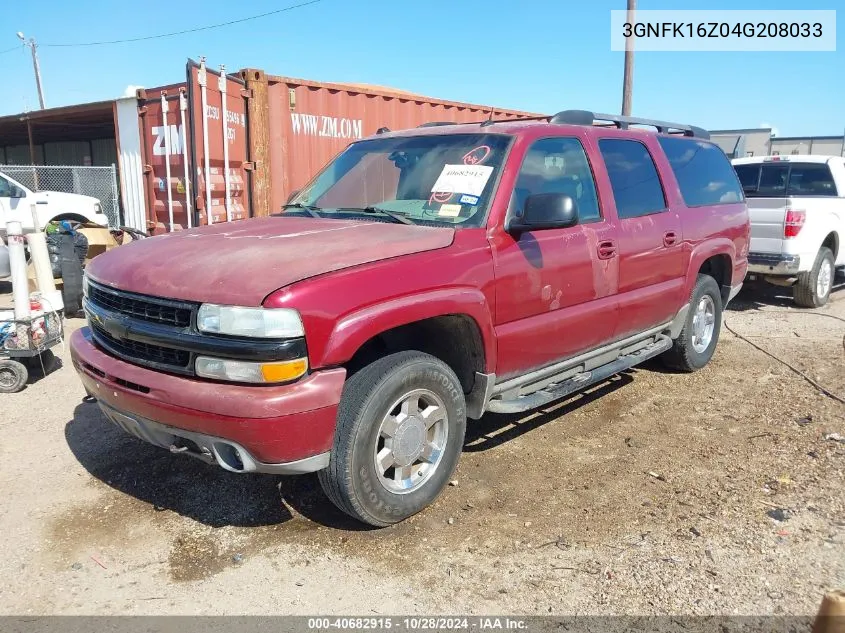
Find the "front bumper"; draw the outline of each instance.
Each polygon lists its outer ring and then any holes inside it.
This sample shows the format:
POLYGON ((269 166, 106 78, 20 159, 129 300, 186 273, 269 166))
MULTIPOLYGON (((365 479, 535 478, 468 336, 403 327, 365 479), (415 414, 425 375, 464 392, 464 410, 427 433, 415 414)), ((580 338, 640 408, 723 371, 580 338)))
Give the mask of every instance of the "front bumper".
POLYGON ((799 271, 801 261, 800 256, 780 253, 759 253, 751 252, 748 256, 748 273, 752 273, 768 275, 784 275, 789 276, 797 274, 799 271))
POLYGON ((87 392, 96 398, 107 417, 123 429, 150 443, 194 456, 236 472, 303 473, 325 468, 333 441, 338 406, 345 378, 345 369, 318 371, 295 383, 277 386, 227 384, 168 374, 133 365, 105 353, 93 344, 89 328, 85 327, 74 332, 70 339, 71 357, 87 392))

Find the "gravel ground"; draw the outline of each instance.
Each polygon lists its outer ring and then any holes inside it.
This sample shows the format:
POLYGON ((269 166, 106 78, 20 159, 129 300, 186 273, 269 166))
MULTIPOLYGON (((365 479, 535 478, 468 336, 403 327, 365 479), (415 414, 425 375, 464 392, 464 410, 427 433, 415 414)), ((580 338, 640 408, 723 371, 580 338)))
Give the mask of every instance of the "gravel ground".
MULTIPOLYGON (((622 375, 582 395, 526 416, 490 415, 471 425, 455 481, 432 507, 400 525, 382 530, 366 530, 334 509, 322 495, 315 477, 238 476, 146 445, 113 428, 84 396, 65 349, 57 352, 65 366, 44 377, 36 376, 21 394, 1 394, 0 443, 0 528, 5 544, 0 561, 0 614, 431 614, 814 614, 825 590, 845 586, 845 444, 826 437, 833 432, 845 436, 845 408, 781 364, 724 329, 713 363, 695 375, 672 374, 653 364, 622 375)), ((815 315, 845 316, 845 284, 840 284, 829 305, 817 311, 797 310, 773 288, 745 290, 724 317, 729 328, 799 368, 832 392, 845 397, 844 321, 815 315)), ((0 305, 8 302, 9 285, 0 281, 0 305)), ((65 332, 81 327, 82 320, 70 319, 65 332)))

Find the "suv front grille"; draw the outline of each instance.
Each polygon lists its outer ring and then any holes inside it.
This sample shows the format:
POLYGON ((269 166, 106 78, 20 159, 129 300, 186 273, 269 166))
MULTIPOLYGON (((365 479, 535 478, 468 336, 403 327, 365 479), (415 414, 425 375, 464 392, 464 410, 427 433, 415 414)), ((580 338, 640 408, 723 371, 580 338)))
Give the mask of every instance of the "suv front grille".
POLYGON ((191 355, 188 351, 159 346, 127 339, 117 339, 92 322, 91 327, 95 341, 108 351, 130 362, 141 364, 181 373, 192 373, 190 366, 191 355))
POLYGON ((183 328, 191 326, 193 308, 188 304, 128 293, 117 290, 107 289, 89 282, 88 293, 88 300, 100 307, 121 314, 146 321, 183 328))

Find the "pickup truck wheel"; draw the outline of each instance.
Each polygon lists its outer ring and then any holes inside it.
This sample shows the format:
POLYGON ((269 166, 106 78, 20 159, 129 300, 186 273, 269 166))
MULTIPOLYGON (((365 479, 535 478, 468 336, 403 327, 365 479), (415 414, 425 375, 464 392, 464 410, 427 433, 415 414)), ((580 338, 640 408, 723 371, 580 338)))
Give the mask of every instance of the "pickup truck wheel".
POLYGON ((383 357, 354 374, 346 383, 339 407, 337 425, 329 466, 318 474, 321 485, 329 498, 338 508, 358 520, 380 527, 396 523, 422 510, 435 499, 447 483, 457 464, 462 449, 466 425, 466 404, 461 384, 452 370, 437 358, 420 352, 406 351, 383 357))
POLYGON ((827 303, 832 288, 834 276, 834 260, 832 251, 826 247, 821 247, 811 270, 803 273, 799 273, 797 282, 794 287, 793 297, 796 304, 802 307, 812 308, 821 307, 827 303))
POLYGON ((673 347, 662 356, 664 363, 671 368, 687 372, 693 372, 705 366, 711 359, 719 339, 722 313, 722 303, 718 285, 714 279, 708 275, 699 275, 692 293, 689 312, 684 326, 678 338, 674 340, 673 347))

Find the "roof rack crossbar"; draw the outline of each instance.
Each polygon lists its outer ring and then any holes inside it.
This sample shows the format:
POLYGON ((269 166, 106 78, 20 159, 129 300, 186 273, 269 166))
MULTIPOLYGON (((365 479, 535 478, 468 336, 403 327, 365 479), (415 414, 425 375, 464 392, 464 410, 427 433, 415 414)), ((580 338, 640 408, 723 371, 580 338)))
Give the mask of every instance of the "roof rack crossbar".
POLYGON ((457 125, 457 123, 452 121, 432 121, 430 122, 426 122, 416 127, 420 128, 435 127, 444 126, 457 125))
POLYGON ((635 117, 599 113, 583 110, 567 110, 556 113, 549 121, 553 124, 565 124, 591 126, 597 122, 610 122, 620 129, 626 130, 632 125, 640 125, 654 127, 660 133, 682 132, 686 136, 709 139, 709 133, 705 130, 696 126, 635 117))

